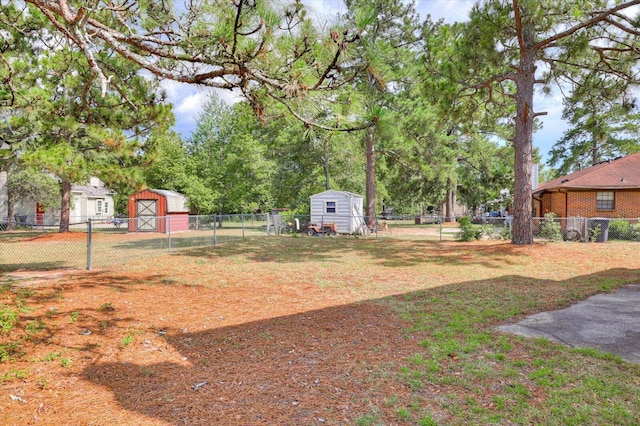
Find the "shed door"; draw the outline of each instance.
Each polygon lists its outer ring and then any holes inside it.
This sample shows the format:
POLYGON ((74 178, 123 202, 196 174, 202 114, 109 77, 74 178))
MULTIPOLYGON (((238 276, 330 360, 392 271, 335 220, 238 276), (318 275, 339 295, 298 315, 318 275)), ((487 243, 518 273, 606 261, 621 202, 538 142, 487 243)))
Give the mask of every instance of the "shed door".
POLYGON ((138 231, 157 231, 157 223, 156 219, 157 213, 157 200, 137 200, 136 205, 137 219, 138 225, 137 227, 138 231))

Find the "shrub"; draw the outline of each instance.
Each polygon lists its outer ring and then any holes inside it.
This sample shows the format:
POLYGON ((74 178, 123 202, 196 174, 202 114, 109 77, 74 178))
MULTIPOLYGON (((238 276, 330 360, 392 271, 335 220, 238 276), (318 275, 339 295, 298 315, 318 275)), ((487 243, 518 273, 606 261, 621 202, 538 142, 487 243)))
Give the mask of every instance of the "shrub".
POLYGON ((482 228, 478 226, 473 224, 471 218, 467 216, 459 218, 458 223, 460 224, 461 232, 457 235, 457 239, 460 241, 466 242, 478 240, 482 235, 482 228))
POLYGON ((639 218, 639 222, 635 224, 630 226, 630 238, 634 241, 640 241, 640 220, 639 218))
POLYGON ((597 239, 601 232, 601 226, 602 225, 598 224, 589 229, 589 241, 593 242, 598 240, 597 239))
POLYGON ((632 239, 631 226, 628 220, 621 219, 615 219, 610 222, 608 234, 609 238, 612 239, 628 240, 632 239))
POLYGON ((555 241, 562 241, 561 224, 554 220, 555 215, 553 212, 545 213, 541 226, 541 237, 548 240, 555 241))

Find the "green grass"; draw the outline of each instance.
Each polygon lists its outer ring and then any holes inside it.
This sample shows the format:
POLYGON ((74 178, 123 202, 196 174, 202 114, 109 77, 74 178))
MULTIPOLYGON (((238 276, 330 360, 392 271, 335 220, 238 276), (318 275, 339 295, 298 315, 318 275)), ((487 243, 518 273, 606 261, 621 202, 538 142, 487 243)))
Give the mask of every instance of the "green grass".
MULTIPOLYGON (((445 288, 394 301, 394 307, 408 321, 410 333, 425 337, 419 342, 424 351, 407 358, 400 370, 400 376, 416 394, 436 386, 444 397, 437 408, 445 412, 450 420, 445 424, 572 424, 637 424, 640 420, 640 381, 640 366, 624 363, 620 357, 589 348, 573 349, 541 339, 526 339, 509 335, 500 335, 491 329, 496 320, 512 319, 518 311, 528 312, 525 299, 521 299, 518 306, 513 305, 518 289, 503 285, 498 292, 478 291, 467 285, 464 292, 451 288, 445 288), (464 389, 465 398, 461 398, 459 389, 464 389), (544 405, 537 403, 542 398, 544 405)), ((421 420, 418 413, 403 412, 403 416, 408 415, 418 424, 421 420)), ((622 282, 609 277, 607 287, 618 287, 622 282)))
POLYGON ((0 334, 6 334, 10 332, 15 326, 17 322, 18 318, 18 311, 10 306, 6 306, 0 305, 0 334))

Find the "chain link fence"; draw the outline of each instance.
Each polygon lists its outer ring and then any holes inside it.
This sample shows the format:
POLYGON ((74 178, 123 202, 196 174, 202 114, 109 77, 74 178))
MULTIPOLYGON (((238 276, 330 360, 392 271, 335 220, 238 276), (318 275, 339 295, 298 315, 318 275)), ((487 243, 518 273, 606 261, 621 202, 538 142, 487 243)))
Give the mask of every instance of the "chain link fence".
POLYGON ((0 233, 0 271, 62 269, 87 269, 108 267, 140 258, 210 246, 231 241, 276 235, 271 216, 266 214, 258 215, 243 215, 176 216, 156 217, 92 219, 82 223, 71 224, 69 233, 58 233, 58 226, 44 225, 33 221, 15 222, 9 231, 5 226, 0 233))
MULTIPOLYGON (((371 238, 415 239, 437 241, 452 241, 458 238, 460 231, 457 223, 444 223, 441 216, 388 216, 375 218, 327 215, 313 218, 309 215, 269 214, 182 216, 94 219, 82 223, 71 224, 69 233, 58 233, 57 226, 26 222, 16 223, 13 230, 0 229, 0 271, 60 269, 82 269, 103 268, 125 263, 135 259, 145 259, 159 254, 174 253, 246 239, 295 236, 336 238, 342 235, 354 235, 371 238)), ((555 241, 580 241, 584 242, 629 241, 640 242, 640 219, 566 218, 545 217, 533 219, 534 238, 555 241)), ((511 218, 475 217, 473 222, 483 226, 484 235, 504 238, 511 225, 511 218)))
POLYGON ((0 272, 17 270, 21 269, 32 270, 71 269, 81 269, 87 267, 87 224, 83 223, 70 225, 71 232, 63 234, 58 233, 58 226, 50 226, 26 221, 14 224, 0 231, 0 272))
POLYGON ((640 242, 640 219, 618 218, 613 219, 609 218, 591 218, 575 217, 563 218, 548 216, 543 218, 534 218, 533 223, 534 237, 542 239, 555 241, 586 242, 596 242, 619 241, 640 242))

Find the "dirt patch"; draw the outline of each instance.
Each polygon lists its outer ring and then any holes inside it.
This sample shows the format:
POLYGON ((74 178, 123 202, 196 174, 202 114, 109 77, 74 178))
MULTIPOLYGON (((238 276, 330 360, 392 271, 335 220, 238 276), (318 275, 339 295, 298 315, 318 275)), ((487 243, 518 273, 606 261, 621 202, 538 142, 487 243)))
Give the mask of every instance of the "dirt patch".
POLYGON ((44 242, 65 242, 86 241, 87 237, 87 234, 82 232, 68 232, 60 233, 49 232, 37 235, 22 239, 23 241, 44 242))
POLYGON ((47 330, 20 347, 33 361, 2 364, 13 372, 22 371, 29 377, 0 385, 0 416, 5 424, 26 424, 34 420, 49 424, 90 424, 97 418, 100 424, 288 424, 319 424, 330 418, 345 422, 367 412, 362 409, 370 404, 382 407, 388 391, 399 397, 410 391, 385 370, 393 368, 388 362, 410 356, 416 345, 401 332, 406 325, 386 307, 375 303, 359 303, 309 311, 309 300, 297 309, 295 300, 290 304, 270 303, 270 295, 262 294, 262 303, 255 301, 250 288, 226 290, 174 285, 158 276, 146 274, 81 274, 56 281, 51 290, 34 296, 32 318, 39 318, 48 325, 47 330), (375 379, 374 391, 369 387, 375 379))

